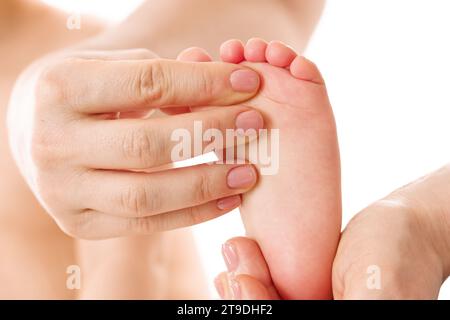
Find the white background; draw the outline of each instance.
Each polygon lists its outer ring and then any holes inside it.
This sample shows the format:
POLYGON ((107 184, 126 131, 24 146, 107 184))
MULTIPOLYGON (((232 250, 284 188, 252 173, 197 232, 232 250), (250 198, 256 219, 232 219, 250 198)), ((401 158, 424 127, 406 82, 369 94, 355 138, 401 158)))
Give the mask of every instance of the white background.
MULTIPOLYGON (((320 23, 308 49, 306 55, 318 64, 326 79, 338 126, 342 157, 344 226, 353 215, 372 202, 397 188, 450 161, 449 139, 450 135, 450 81, 450 1, 440 0, 329 0, 320 23)), ((211 283, 214 276, 224 268, 220 253, 221 243, 230 237, 244 234, 238 213, 234 213, 194 228, 207 274, 211 283)), ((83 10, 111 20, 121 19, 141 1, 75 1, 47 0, 71 10, 83 10)), ((450 284, 442 289, 440 299, 450 299, 450 284)))

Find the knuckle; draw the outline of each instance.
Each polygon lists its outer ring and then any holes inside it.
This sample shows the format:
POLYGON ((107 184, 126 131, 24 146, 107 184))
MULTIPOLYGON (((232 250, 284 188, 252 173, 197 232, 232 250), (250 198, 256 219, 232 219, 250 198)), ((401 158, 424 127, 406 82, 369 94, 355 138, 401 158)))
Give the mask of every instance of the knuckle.
POLYGON ((123 194, 121 198, 121 205, 124 211, 132 213, 136 217, 144 217, 149 214, 156 212, 159 208, 159 195, 155 192, 150 192, 147 187, 143 186, 130 186, 123 194))
POLYGON ((140 217, 142 218, 137 218, 129 220, 129 225, 128 229, 133 233, 142 235, 151 234, 158 231, 161 231, 155 224, 151 218, 152 217, 140 217))
POLYGON ((27 151, 31 161, 37 168, 42 170, 47 169, 54 169, 64 162, 70 161, 72 154, 67 146, 65 146, 68 135, 68 130, 67 126, 63 128, 56 124, 52 124, 50 120, 38 117, 34 121, 32 130, 29 137, 27 139, 27 151))
POLYGON ((196 83, 197 87, 195 89, 199 91, 205 97, 209 99, 215 96, 214 88, 215 80, 214 82, 210 73, 205 71, 201 66, 196 66, 197 70, 194 70, 194 74, 197 75, 196 79, 196 83))
POLYGON ((58 151, 56 145, 58 144, 56 136, 57 136, 57 133, 52 134, 47 128, 42 127, 38 127, 33 133, 31 139, 29 150, 32 163, 39 169, 47 169, 55 167, 58 157, 58 151))
POLYGON ((195 225, 200 223, 204 221, 202 220, 201 215, 201 211, 199 207, 197 206, 193 206, 195 207, 191 207, 186 210, 186 218, 184 224, 187 225, 195 225))
POLYGON ((142 70, 139 75, 136 81, 136 85, 137 95, 141 101, 145 104, 151 105, 156 105, 161 102, 164 96, 170 95, 170 86, 167 85, 168 80, 161 61, 155 60, 144 65, 142 70))
POLYGON ((47 167, 51 163, 49 155, 49 145, 47 141, 49 137, 43 132, 39 131, 33 134, 30 146, 30 152, 31 160, 37 168, 47 167))
POLYGON ((155 131, 147 128, 138 128, 130 130, 124 137, 122 143, 123 155, 126 159, 130 159, 136 162, 139 167, 151 167, 157 164, 157 160, 156 159, 157 155, 162 154, 165 150, 164 144, 155 131))
POLYGON ((54 66, 48 67, 42 71, 37 80, 36 84, 35 95, 38 102, 54 102, 59 103, 64 100, 64 86, 62 82, 63 81, 59 81, 60 77, 56 68, 54 66))
POLYGON ((203 203, 208 201, 214 198, 213 190, 212 185, 210 179, 210 177, 205 170, 200 170, 195 179, 194 185, 195 191, 195 197, 198 203, 203 203))
POLYGON ((68 92, 67 87, 67 80, 66 73, 68 68, 79 62, 80 59, 74 58, 67 58, 48 66, 42 69, 37 79, 36 83, 35 94, 37 101, 41 102, 52 103, 65 103, 68 92))

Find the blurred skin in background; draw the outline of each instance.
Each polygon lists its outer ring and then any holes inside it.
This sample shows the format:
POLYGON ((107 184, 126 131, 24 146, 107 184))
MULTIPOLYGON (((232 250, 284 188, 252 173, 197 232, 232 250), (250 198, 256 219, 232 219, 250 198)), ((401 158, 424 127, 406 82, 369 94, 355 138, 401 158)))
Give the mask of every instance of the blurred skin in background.
POLYGON ((70 298, 74 293, 65 289, 66 266, 76 263, 76 243, 62 233, 38 203, 22 178, 12 158, 8 147, 5 116, 7 104, 14 83, 19 74, 29 63, 48 52, 67 46, 93 35, 100 30, 100 26, 87 21, 81 30, 71 33, 65 28, 66 18, 62 13, 40 4, 36 1, 25 1, 8 0, 0 2, 0 48, 1 52, 0 67, 0 102, 1 110, 0 117, 2 125, 0 127, 0 168, 1 172, 0 187, 0 244, 2 255, 0 259, 0 280, 2 284, 0 291, 0 298, 70 298))
MULTIPOLYGON (((6 129, 4 125, 0 129, 0 251, 0 298, 89 298, 204 298, 208 297, 192 238, 188 230, 171 231, 150 236, 134 237, 97 241, 74 240, 63 233, 37 202, 20 175, 10 154, 7 141, 6 129), (71 265, 80 265, 82 272, 82 290, 68 290, 66 286, 67 268, 71 265)), ((283 0, 263 1, 253 0, 243 1, 231 0, 209 1, 195 0, 147 1, 122 24, 106 29, 94 20, 82 16, 82 26, 80 30, 67 30, 66 25, 68 15, 31 0, 2 0, 0 4, 0 90, 1 122, 5 123, 6 106, 15 80, 22 70, 34 60, 50 52, 74 45, 81 50, 146 48, 165 58, 175 58, 180 51, 191 46, 200 46, 212 53, 217 53, 217 49, 224 40, 232 38, 247 39, 251 37, 280 40, 293 45, 298 52, 303 51, 323 8, 323 1, 312 0, 294 1, 283 0), (268 16, 272 18, 269 26, 266 20, 268 16)))

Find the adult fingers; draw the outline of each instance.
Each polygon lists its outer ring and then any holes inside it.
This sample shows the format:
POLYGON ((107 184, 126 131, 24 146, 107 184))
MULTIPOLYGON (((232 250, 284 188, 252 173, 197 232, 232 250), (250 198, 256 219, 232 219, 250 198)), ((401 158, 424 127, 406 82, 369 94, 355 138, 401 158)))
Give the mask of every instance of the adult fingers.
POLYGON ((258 74, 252 70, 243 66, 218 62, 196 63, 160 59, 140 60, 121 60, 111 61, 75 58, 69 58, 46 70, 41 76, 39 84, 41 88, 45 88, 43 98, 55 103, 70 105, 76 112, 92 114, 127 111, 133 111, 139 108, 174 106, 233 105, 249 99, 257 92, 260 80, 258 74))
POLYGON ((249 275, 242 274, 242 275, 233 276, 226 272, 223 272, 216 277, 214 283, 217 291, 219 295, 222 299, 229 300, 273 300, 271 295, 266 288, 261 282, 254 278, 249 275))
MULTIPOLYGON (((196 47, 192 47, 182 51, 177 58, 178 61, 195 62, 208 62, 212 61, 211 56, 204 49, 196 47)), ((178 114, 190 112, 191 110, 189 106, 182 107, 177 107, 161 108, 161 111, 169 115, 173 115, 178 114)))
POLYGON ((110 60, 112 61, 117 60, 121 60, 126 59, 131 60, 154 59, 159 57, 150 50, 142 48, 134 48, 136 49, 114 50, 110 50, 106 51, 100 50, 85 51, 75 52, 71 52, 71 56, 84 59, 93 59, 110 60))
POLYGON ((434 225, 434 219, 430 220, 427 212, 424 216, 419 207, 411 204, 417 200, 415 196, 410 204, 403 191, 399 197, 394 192, 386 199, 380 200, 365 209, 357 215, 349 222, 342 235, 333 265, 333 294, 336 299, 436 299, 445 276, 442 261, 442 255, 437 250, 436 242, 432 241, 438 230, 434 225))
MULTIPOLYGON (((75 207, 77 203, 83 203, 83 207, 77 209, 84 210, 88 209, 124 217, 144 217, 196 206, 218 199, 240 194, 250 190, 255 184, 257 180, 257 174, 255 168, 251 165, 212 165, 205 164, 201 165, 174 169, 153 173, 92 170, 85 174, 82 181, 70 190, 65 189, 64 192, 71 192, 74 203, 71 205, 75 207)), ((228 203, 219 203, 223 210, 228 203)))
MULTIPOLYGON (((77 53, 73 53, 73 55, 79 58, 90 59, 115 60, 121 60, 126 59, 131 60, 154 59, 159 57, 150 50, 141 48, 137 48, 135 49, 118 50, 100 51, 82 51, 77 53)), ((130 118, 144 118, 149 116, 154 110, 150 109, 151 108, 145 109, 140 108, 140 109, 136 111, 122 112, 117 113, 117 112, 112 113, 109 115, 104 118, 116 119, 121 118, 121 119, 130 118)))
POLYGON ((74 215, 64 223, 59 223, 60 228, 67 234, 80 239, 107 239, 117 237, 143 235, 148 235, 157 232, 166 231, 190 226, 210 220, 220 216, 232 210, 240 205, 240 196, 236 195, 225 199, 215 200, 202 205, 148 217, 130 218, 120 217, 92 210, 86 210, 74 215), (227 201, 234 206, 225 208, 218 205, 219 201, 227 201))
MULTIPOLYGON (((258 245, 254 240, 244 237, 237 237, 229 240, 222 246, 222 253, 229 273, 231 273, 235 276, 242 275, 247 275, 264 286, 271 299, 280 299, 276 289, 273 284, 268 266, 258 245)), ((253 281, 248 281, 250 286, 252 285, 253 281)))
MULTIPOLYGON (((143 169, 186 159, 211 151, 210 148, 223 149, 231 129, 251 133, 248 129, 254 129, 253 133, 257 133, 264 125, 263 117, 256 111, 242 106, 234 106, 225 108, 218 108, 214 110, 150 119, 97 120, 87 119, 77 122, 73 130, 68 129, 71 141, 71 158, 86 167, 100 169, 143 169)), ((232 143, 241 144, 246 143, 248 139, 233 139, 232 143)))

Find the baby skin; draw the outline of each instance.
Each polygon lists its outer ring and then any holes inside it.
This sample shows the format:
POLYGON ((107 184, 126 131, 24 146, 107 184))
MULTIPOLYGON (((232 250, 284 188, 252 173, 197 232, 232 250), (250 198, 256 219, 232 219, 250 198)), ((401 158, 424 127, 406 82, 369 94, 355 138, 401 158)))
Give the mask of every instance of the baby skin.
MULTIPOLYGON (((227 41, 221 46, 220 53, 222 61, 230 63, 241 63, 257 71, 261 79, 261 87, 258 95, 244 104, 260 111, 269 134, 252 143, 259 143, 262 138, 272 143, 278 143, 278 149, 269 143, 271 152, 279 152, 277 156, 271 153, 271 159, 279 159, 279 169, 263 176, 263 168, 268 165, 251 158, 247 159, 255 164, 261 173, 257 186, 243 197, 240 209, 247 235, 257 241, 268 265, 273 282, 280 296, 285 299, 332 299, 331 277, 332 265, 340 235, 341 215, 340 163, 335 121, 322 76, 314 64, 303 57, 299 56, 290 48, 279 42, 267 43, 260 39, 250 39, 245 46, 238 40, 227 41), (272 140, 273 129, 278 129, 279 141, 272 140)), ((223 250, 229 273, 235 271, 239 263, 239 258, 232 243, 225 243, 223 250)), ((199 48, 186 49, 180 56, 181 60, 209 61, 209 56, 199 48)))

